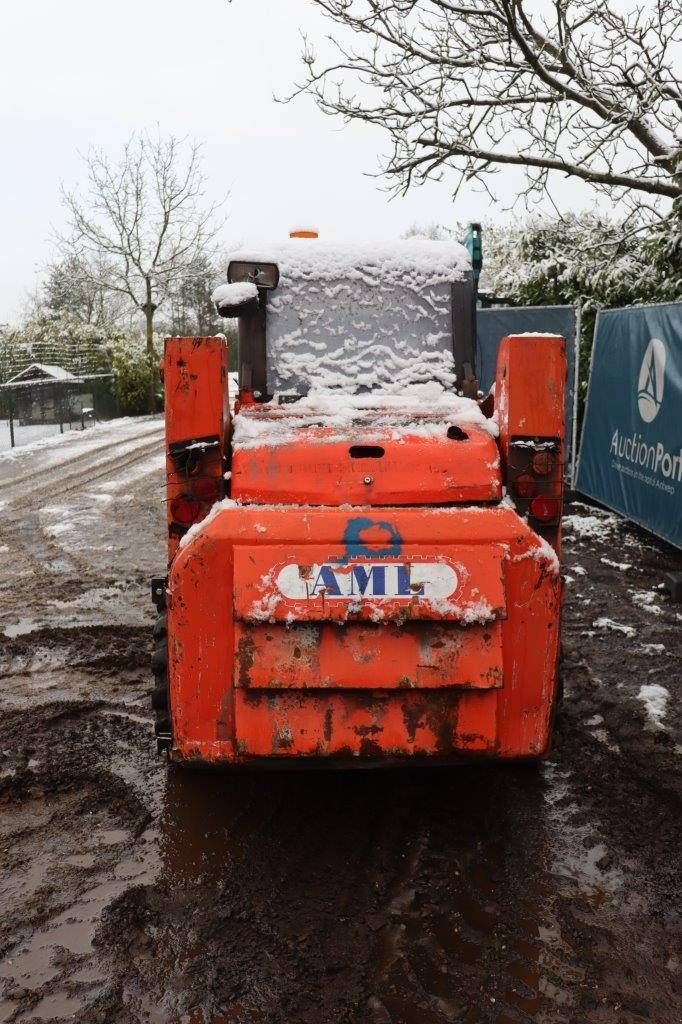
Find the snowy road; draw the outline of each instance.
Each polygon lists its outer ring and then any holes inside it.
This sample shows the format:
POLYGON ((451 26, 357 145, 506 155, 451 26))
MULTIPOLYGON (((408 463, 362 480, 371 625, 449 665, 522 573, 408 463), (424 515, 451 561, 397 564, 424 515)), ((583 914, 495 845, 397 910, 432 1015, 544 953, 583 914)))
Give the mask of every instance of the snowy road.
POLYGON ((149 578, 164 567, 163 452, 160 420, 119 421, 0 458, 0 1022, 56 1021, 269 1024, 475 1024, 673 1024, 680 1006, 679 907, 680 608, 669 604, 660 586, 664 569, 680 567, 680 556, 605 513, 575 503, 566 519, 566 592, 563 675, 566 695, 554 753, 540 771, 499 767, 365 773, 231 774, 169 770, 155 758, 149 707, 149 578))
MULTIPOLYGON (((58 424, 45 424, 23 427, 14 422, 14 443, 19 447, 61 433, 58 424)), ((9 424, 9 420, 0 419, 0 453, 10 450, 12 441, 9 424)))

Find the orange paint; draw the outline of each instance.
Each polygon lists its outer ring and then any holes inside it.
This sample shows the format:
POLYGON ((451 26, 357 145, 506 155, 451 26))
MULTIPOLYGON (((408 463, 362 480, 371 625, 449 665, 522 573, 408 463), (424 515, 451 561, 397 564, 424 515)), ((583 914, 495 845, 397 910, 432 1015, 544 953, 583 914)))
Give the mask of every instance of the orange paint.
POLYGON ((174 557, 181 534, 173 517, 173 502, 179 498, 191 502, 200 501, 199 516, 206 515, 216 499, 223 496, 223 477, 225 456, 230 436, 227 345, 224 337, 191 338, 165 338, 163 369, 165 392, 166 454, 166 503, 169 534, 169 562, 174 557), (214 492, 209 498, 205 496, 207 482, 213 482, 214 492))
MULTIPOLYGON (((308 427, 305 434, 306 443, 298 446, 279 445, 235 452, 232 465, 232 493, 235 498, 254 503, 393 505, 462 503, 498 500, 502 497, 502 480, 499 469, 499 455, 496 441, 480 427, 466 426, 466 440, 409 436, 399 439, 372 437, 371 448, 381 453, 378 457, 357 457, 353 451, 360 446, 334 441, 330 428, 308 427)), ((282 418, 277 411, 270 412, 254 405, 246 414, 266 426, 269 420, 276 422, 282 418)))
MULTIPOLYGON (((551 523, 542 531, 499 500, 509 474, 530 473, 541 495, 560 494, 565 364, 562 340, 519 337, 501 345, 495 398, 501 429, 499 445, 479 428, 467 428, 467 440, 412 437, 395 448, 387 437, 382 458, 373 458, 371 494, 345 442, 304 432, 293 444, 235 452, 232 459, 232 494, 244 503, 220 509, 178 550, 179 529, 170 548, 168 603, 170 704, 173 724, 172 760, 251 764, 268 759, 330 759, 335 763, 490 757, 539 757, 548 749, 556 685, 562 583, 550 544, 559 549, 558 528, 551 523), (553 460, 543 456, 528 470, 534 450, 513 446, 518 437, 551 438, 553 460)), ((192 436, 217 437, 219 443, 204 454, 200 473, 211 478, 229 453, 230 427, 222 378, 226 355, 220 340, 175 339, 167 343, 165 373, 167 393, 169 496, 192 491, 171 446, 192 436)), ((256 405, 236 415, 269 415, 256 405)))

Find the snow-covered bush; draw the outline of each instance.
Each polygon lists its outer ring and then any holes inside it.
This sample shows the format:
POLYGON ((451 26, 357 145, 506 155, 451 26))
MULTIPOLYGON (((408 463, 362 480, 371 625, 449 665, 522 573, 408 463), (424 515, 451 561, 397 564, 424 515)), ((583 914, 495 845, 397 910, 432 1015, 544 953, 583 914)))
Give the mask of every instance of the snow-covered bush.
POLYGON ((158 360, 151 369, 145 343, 141 338, 123 337, 114 345, 112 356, 112 366, 114 374, 114 386, 119 415, 142 415, 148 412, 148 397, 151 377, 157 396, 157 409, 161 408, 163 403, 162 386, 158 371, 158 360))
POLYGON ((676 300, 682 298, 682 204, 678 203, 666 218, 652 222, 617 221, 588 211, 559 217, 536 217, 523 224, 507 226, 488 224, 484 230, 484 265, 480 288, 484 292, 508 299, 519 305, 581 304, 580 375, 581 392, 585 391, 596 315, 599 309, 676 300))

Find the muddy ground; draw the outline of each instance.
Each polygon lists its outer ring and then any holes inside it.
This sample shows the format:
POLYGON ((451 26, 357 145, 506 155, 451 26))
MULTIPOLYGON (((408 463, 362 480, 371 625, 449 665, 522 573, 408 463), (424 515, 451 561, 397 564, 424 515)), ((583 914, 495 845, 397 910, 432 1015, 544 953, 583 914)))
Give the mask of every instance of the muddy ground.
POLYGON ((497 767, 311 774, 201 773, 169 768, 156 758, 148 700, 151 609, 147 580, 164 566, 161 423, 140 419, 67 437, 0 463, 0 1021, 162 1022, 192 1024, 439 1024, 443 1022, 672 1024, 681 1018, 679 902, 680 608, 670 604, 661 586, 664 570, 682 567, 680 556, 635 528, 579 503, 568 509, 563 678, 566 693, 552 756, 540 770, 497 767), (638 695, 654 683, 670 692, 658 704, 658 718, 638 695))

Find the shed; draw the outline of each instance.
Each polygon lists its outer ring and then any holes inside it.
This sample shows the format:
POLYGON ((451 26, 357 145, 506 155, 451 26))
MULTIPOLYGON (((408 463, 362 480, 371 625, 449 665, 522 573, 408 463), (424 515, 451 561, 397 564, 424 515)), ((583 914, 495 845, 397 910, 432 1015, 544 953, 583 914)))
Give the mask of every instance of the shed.
POLYGON ((27 425, 68 422, 81 417, 80 400, 76 398, 75 391, 84 383, 84 379, 59 366, 40 363, 32 363, 0 386, 11 393, 11 406, 20 426, 27 425))

